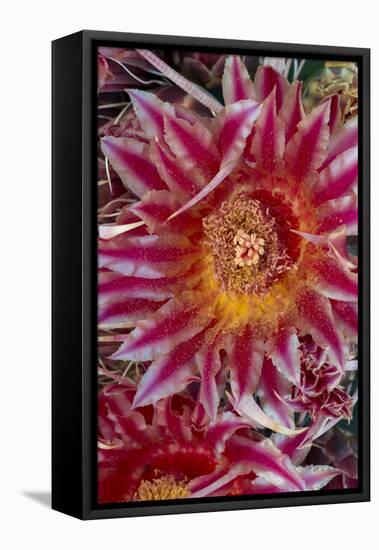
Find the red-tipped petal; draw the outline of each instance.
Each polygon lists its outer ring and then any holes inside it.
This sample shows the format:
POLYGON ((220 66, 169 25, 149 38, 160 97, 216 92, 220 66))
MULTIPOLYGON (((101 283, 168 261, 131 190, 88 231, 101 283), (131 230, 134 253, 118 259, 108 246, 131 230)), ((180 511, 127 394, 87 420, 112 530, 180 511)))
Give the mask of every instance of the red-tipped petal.
POLYGON ((349 149, 334 159, 320 174, 318 180, 312 188, 312 201, 315 206, 319 205, 327 201, 338 198, 356 188, 358 179, 358 152, 356 147, 349 149))
POLYGON ((225 412, 220 415, 214 425, 208 429, 205 435, 205 438, 208 444, 215 449, 217 453, 222 453, 225 447, 226 441, 238 430, 244 428, 249 428, 250 424, 231 412, 225 412))
MULTIPOLYGON (((340 338, 336 330, 331 308, 330 301, 313 290, 304 290, 299 293, 297 298, 298 312, 300 317, 308 328, 315 341, 322 347, 328 347, 328 352, 331 356, 332 360, 335 360, 337 365, 343 368, 344 362, 344 355, 340 338)), ((304 326, 299 327, 304 329, 304 326)))
POLYGON ((299 341, 295 328, 282 328, 266 344, 267 353, 278 370, 284 377, 295 385, 299 385, 300 381, 300 360, 299 341))
POLYGON ((164 183, 161 179, 154 165, 149 158, 149 146, 144 143, 127 138, 119 138, 111 136, 107 136, 102 139, 101 146, 104 154, 109 160, 115 170, 120 177, 126 188, 129 189, 138 196, 142 197, 147 192, 156 189, 165 189, 166 187, 164 183))
POLYGON ((275 87, 268 97, 264 101, 262 105, 262 109, 255 125, 255 130, 252 142, 252 153, 256 160, 256 165, 259 170, 273 172, 279 164, 283 155, 285 143, 284 124, 277 114, 275 94, 275 87))
POLYGON ((178 345, 190 339, 197 334, 206 326, 209 321, 207 314, 196 303, 196 295, 191 293, 191 295, 186 297, 186 301, 178 302, 171 300, 164 305, 155 313, 151 315, 145 320, 138 323, 136 327, 128 336, 117 352, 112 355, 112 359, 125 360, 148 361, 170 352, 178 345))
POLYGON ((286 93, 287 94, 289 87, 289 83, 282 75, 269 65, 262 66, 261 64, 257 69, 254 81, 256 95, 258 100, 262 101, 270 94, 274 87, 276 87, 276 105, 279 111, 282 107, 286 93))
POLYGON ((232 55, 227 57, 225 64, 222 80, 222 88, 224 100, 226 105, 234 103, 241 100, 254 99, 255 96, 253 83, 245 66, 238 55, 232 55))
POLYGON ((289 171, 297 182, 304 182, 306 178, 317 170, 324 160, 326 156, 329 133, 328 121, 329 117, 329 103, 324 103, 315 109, 299 123, 297 131, 286 145, 284 156, 288 166, 289 171))
POLYGON ((114 303, 109 303, 104 305, 99 308, 98 322, 104 329, 104 325, 108 328, 116 328, 119 326, 128 327, 126 326, 133 327, 139 321, 146 318, 150 314, 155 312, 161 305, 161 303, 156 301, 152 301, 142 298, 131 298, 127 300, 114 303))

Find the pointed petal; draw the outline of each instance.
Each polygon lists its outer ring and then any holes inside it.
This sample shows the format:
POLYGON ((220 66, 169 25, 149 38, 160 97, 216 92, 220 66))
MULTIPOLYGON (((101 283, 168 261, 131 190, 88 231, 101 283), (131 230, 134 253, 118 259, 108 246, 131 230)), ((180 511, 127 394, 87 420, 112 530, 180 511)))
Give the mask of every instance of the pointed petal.
POLYGON ((216 417, 220 397, 217 389, 216 376, 221 367, 221 361, 217 341, 210 343, 199 351, 196 357, 196 361, 201 375, 201 383, 199 393, 199 399, 211 421, 214 422, 216 417))
POLYGON ((198 193, 201 189, 198 180, 189 172, 185 171, 175 159, 157 142, 152 142, 151 149, 151 156, 156 165, 158 172, 169 188, 182 203, 198 193))
POLYGON ((311 191, 312 199, 312 203, 317 206, 327 201, 338 198, 356 188, 358 180, 358 151, 356 147, 349 149, 334 159, 320 174, 318 180, 313 186, 311 191))
POLYGON ((289 83, 283 76, 272 67, 268 65, 264 66, 260 65, 257 69, 254 81, 255 91, 258 101, 263 101, 270 94, 274 87, 276 87, 276 104, 279 111, 282 108, 283 102, 289 88, 289 83))
POLYGON ((276 89, 275 86, 271 93, 264 101, 262 105, 262 109, 255 125, 255 130, 252 142, 252 152, 256 160, 256 165, 259 170, 273 172, 277 167, 283 155, 285 142, 284 125, 282 121, 277 115, 276 102, 276 89))
MULTIPOLYGON (((344 356, 341 342, 338 334, 336 330, 329 300, 312 290, 305 289, 298 294, 297 301, 298 311, 300 318, 306 325, 317 344, 324 348, 328 346, 328 352, 331 356, 332 360, 335 360, 337 365, 343 368, 344 362, 344 356)), ((303 325, 298 328, 305 329, 303 325)))
POLYGON ((194 357, 203 341, 203 332, 194 337, 183 342, 166 355, 153 361, 141 380, 138 385, 138 389, 133 402, 133 407, 138 407, 153 403, 163 398, 183 390, 190 380, 194 373, 196 367, 194 357))
POLYGON ((333 311, 334 317, 342 326, 347 335, 351 337, 356 337, 358 334, 358 309, 357 304, 339 301, 331 300, 332 309, 333 311))
POLYGON ((358 212, 357 197, 354 193, 340 198, 328 201, 317 209, 318 227, 318 231, 321 233, 329 233, 341 227, 342 225, 345 226, 347 235, 357 235, 358 227, 358 212))
POLYGON ((160 302, 152 301, 142 298, 131 298, 120 302, 105 304, 99 308, 98 322, 102 329, 103 328, 133 327, 139 321, 146 318, 149 314, 153 313, 162 305, 160 302))
POLYGON ((305 482, 307 490, 320 490, 326 485, 335 477, 341 473, 341 471, 337 469, 330 466, 320 465, 311 465, 303 467, 298 467, 297 470, 300 475, 305 482))
POLYGON ((172 193, 168 191, 163 190, 159 191, 153 191, 146 193, 140 201, 133 204, 129 209, 132 212, 142 220, 143 220, 149 229, 150 233, 158 234, 162 232, 175 234, 188 235, 193 233, 201 228, 201 220, 194 218, 191 213, 185 214, 171 221, 167 221, 168 217, 180 207, 180 204, 172 193))
POLYGON ((186 272, 198 256, 198 252, 185 237, 167 237, 150 235, 148 236, 126 238, 122 236, 112 240, 100 242, 98 255, 100 268, 107 268, 125 275, 149 278, 156 278, 181 274, 186 272))
POLYGON ((298 125, 305 115, 301 99, 301 89, 302 83, 299 81, 294 81, 291 85, 284 99, 283 105, 280 111, 279 116, 283 122, 285 127, 285 139, 287 143, 290 140, 297 130, 298 125))
POLYGON ((317 277, 313 287, 321 294, 326 297, 336 300, 349 301, 357 301, 358 297, 358 278, 357 274, 351 272, 341 266, 337 261, 330 258, 320 258, 312 262, 312 269, 317 277))
POLYGON ((324 162, 320 168, 322 170, 339 155, 348 150, 358 145, 358 117, 355 117, 347 122, 334 133, 331 136, 328 148, 327 156, 324 162))
POLYGON ((151 315, 145 320, 138 323, 136 327, 128 336, 117 352, 112 355, 112 359, 123 360, 148 361, 170 352, 179 344, 188 340, 197 334, 208 324, 209 320, 208 314, 197 304, 196 295, 189 292, 188 295, 182 295, 180 303, 172 299, 164 305, 155 313, 151 315))
POLYGON ((191 491, 191 497, 196 498, 201 498, 207 496, 216 496, 220 490, 229 485, 231 481, 232 481, 239 476, 249 473, 249 466, 242 463, 228 468, 220 467, 210 474, 197 477, 188 484, 191 491))
POLYGON ((294 436, 305 429, 301 428, 297 429, 288 428, 265 413, 259 406, 253 397, 247 396, 239 400, 238 405, 234 405, 232 400, 232 404, 243 419, 251 422, 253 426, 257 425, 285 435, 294 436))
POLYGON ((237 407, 241 399, 254 393, 257 387, 261 374, 263 357, 264 353, 263 346, 263 342, 255 336, 250 325, 247 325, 241 334, 233 337, 228 347, 228 366, 230 370, 230 383, 233 396, 236 402, 237 407))
POLYGON ((270 418, 274 419, 277 423, 290 429, 295 429, 293 412, 287 404, 279 396, 283 398, 290 394, 292 385, 279 372, 274 366, 271 360, 265 359, 263 364, 262 373, 257 392, 262 407, 265 412, 270 418))
POLYGON ((273 363, 279 371, 284 377, 295 385, 300 385, 300 354, 299 347, 300 343, 295 328, 282 328, 266 343, 267 354, 271 359, 273 363))
POLYGON ((216 120, 215 125, 219 124, 219 138, 218 142, 220 151, 222 156, 221 167, 222 168, 230 163, 235 163, 241 156, 244 150, 246 144, 246 140, 252 130, 253 124, 260 112, 260 106, 256 101, 240 101, 226 107, 220 114, 216 120))
POLYGON ((163 189, 166 187, 164 183, 161 179, 154 165, 149 158, 149 146, 144 143, 127 138, 119 138, 111 136, 105 136, 101 142, 101 148, 106 158, 108 158, 113 167, 121 179, 126 188, 129 189, 138 196, 142 196, 147 192, 154 189, 163 189))
POLYGON ((289 491, 299 491, 307 489, 305 483, 290 460, 289 457, 281 453, 271 440, 267 438, 259 442, 254 441, 244 437, 235 436, 227 444, 226 448, 229 459, 236 464, 242 463, 250 466, 252 471, 277 487, 285 489, 289 491))
POLYGON ((175 292, 185 288, 185 282, 177 277, 154 279, 131 277, 124 276, 113 272, 100 272, 98 275, 98 296, 99 304, 120 302, 129 298, 141 298, 156 301, 163 301, 174 296, 175 292))
POLYGON ((187 171, 192 171, 204 184, 210 180, 218 170, 220 158, 219 153, 214 142, 213 136, 207 127, 199 122, 192 125, 185 120, 178 118, 168 111, 165 113, 165 138, 167 143, 181 165, 187 171))
POLYGON ((329 117, 329 103, 324 103, 315 109, 298 124, 298 129, 286 146, 284 157, 287 163, 289 171, 297 182, 304 182, 308 176, 317 170, 324 160, 326 156, 329 133, 328 121, 329 117))
POLYGON ((226 105, 234 103, 241 100, 254 99, 254 86, 251 80, 248 71, 238 55, 229 55, 226 60, 222 80, 222 88, 224 100, 226 105))
POLYGON ((336 95, 329 96, 330 100, 330 109, 329 126, 331 134, 336 131, 339 127, 341 123, 341 116, 340 99, 340 95, 334 94, 336 95))
POLYGON ((137 89, 128 89, 127 92, 131 99, 135 113, 145 133, 149 139, 157 138, 162 139, 164 131, 164 104, 155 94, 137 89))

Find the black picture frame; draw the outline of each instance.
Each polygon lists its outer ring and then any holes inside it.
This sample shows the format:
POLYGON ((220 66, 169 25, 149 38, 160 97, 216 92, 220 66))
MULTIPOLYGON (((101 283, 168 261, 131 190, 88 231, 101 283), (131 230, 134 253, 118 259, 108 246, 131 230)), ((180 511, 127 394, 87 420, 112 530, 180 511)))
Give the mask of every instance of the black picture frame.
POLYGON ((274 43, 92 31, 86 30, 54 41, 52 45, 53 103, 52 151, 53 157, 53 247, 52 376, 52 508, 81 519, 89 519, 227 510, 368 501, 370 497, 370 283, 370 190, 370 50, 358 48, 274 43), (359 465, 359 488, 322 492, 311 491, 298 494, 262 495, 239 497, 208 498, 177 501, 96 505, 96 325, 96 187, 93 183, 96 177, 96 129, 94 112, 96 107, 96 48, 100 45, 187 49, 291 57, 300 57, 356 61, 359 67, 359 302, 359 465))

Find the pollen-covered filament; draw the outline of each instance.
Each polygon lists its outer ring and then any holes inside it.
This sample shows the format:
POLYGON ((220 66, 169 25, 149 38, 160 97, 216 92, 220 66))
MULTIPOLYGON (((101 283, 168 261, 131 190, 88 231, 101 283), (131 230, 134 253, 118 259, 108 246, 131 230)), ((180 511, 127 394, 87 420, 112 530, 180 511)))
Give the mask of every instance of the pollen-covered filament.
POLYGON ((244 231, 239 229, 233 241, 236 255, 233 262, 239 267, 249 266, 250 267, 259 263, 260 256, 264 255, 265 251, 264 247, 265 243, 264 239, 254 234, 249 234, 244 231))

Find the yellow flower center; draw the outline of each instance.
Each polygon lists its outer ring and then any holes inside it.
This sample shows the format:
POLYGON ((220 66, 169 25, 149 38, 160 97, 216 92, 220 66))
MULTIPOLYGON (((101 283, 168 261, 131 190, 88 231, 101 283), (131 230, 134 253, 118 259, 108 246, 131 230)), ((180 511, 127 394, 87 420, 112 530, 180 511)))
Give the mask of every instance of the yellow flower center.
POLYGON ((185 481, 177 481, 173 475, 166 475, 157 479, 151 480, 142 480, 137 490, 134 495, 133 500, 142 501, 163 500, 184 498, 190 496, 188 485, 185 481))

